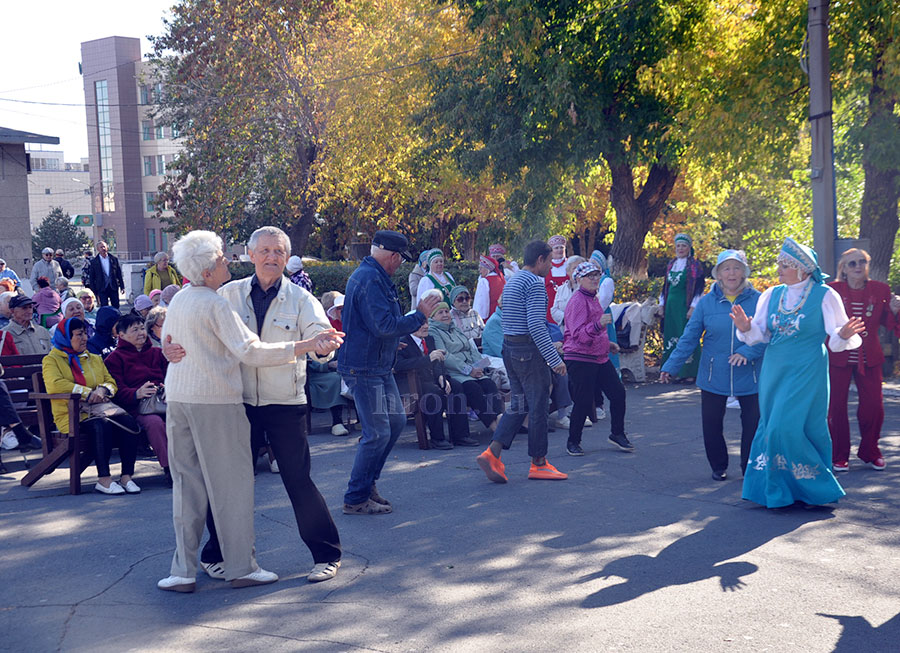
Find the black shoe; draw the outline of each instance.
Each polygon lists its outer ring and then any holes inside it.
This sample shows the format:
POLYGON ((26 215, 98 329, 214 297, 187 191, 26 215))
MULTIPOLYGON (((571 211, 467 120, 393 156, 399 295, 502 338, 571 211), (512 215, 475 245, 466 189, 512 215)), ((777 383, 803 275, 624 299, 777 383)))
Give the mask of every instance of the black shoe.
POLYGON ((712 476, 713 480, 720 481, 725 481, 727 476, 726 471, 713 471, 712 476))
POLYGON ((583 456, 584 452, 580 444, 572 442, 567 442, 566 449, 568 454, 572 456, 583 456))
POLYGON ((173 481, 169 467, 163 467, 165 479, 166 484, 169 489, 173 488, 173 481))
POLYGON ((634 447, 627 438, 625 434, 617 435, 611 434, 608 439, 611 442, 621 450, 627 452, 634 452, 634 447))
POLYGON ((29 433, 30 437, 24 440, 24 442, 20 442, 19 447, 19 452, 27 452, 33 450, 38 450, 42 449, 42 443, 40 439, 36 436, 29 433))
POLYGON ((444 450, 448 450, 453 449, 453 444, 444 439, 431 439, 431 448, 435 449, 444 450))
POLYGON ((465 437, 454 440, 453 445, 457 446, 470 447, 477 447, 481 444, 476 440, 470 437, 465 437))

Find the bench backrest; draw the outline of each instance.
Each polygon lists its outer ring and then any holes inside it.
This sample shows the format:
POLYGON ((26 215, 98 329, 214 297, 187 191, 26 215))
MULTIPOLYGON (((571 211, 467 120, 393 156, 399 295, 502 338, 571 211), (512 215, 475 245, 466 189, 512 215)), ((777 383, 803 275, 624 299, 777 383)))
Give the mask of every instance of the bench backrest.
POLYGON ((35 373, 41 373, 44 354, 26 354, 28 355, 0 356, 0 363, 3 367, 4 372, 2 378, 10 393, 19 417, 26 426, 36 426, 39 422, 35 402, 28 394, 35 391, 33 377, 35 373))

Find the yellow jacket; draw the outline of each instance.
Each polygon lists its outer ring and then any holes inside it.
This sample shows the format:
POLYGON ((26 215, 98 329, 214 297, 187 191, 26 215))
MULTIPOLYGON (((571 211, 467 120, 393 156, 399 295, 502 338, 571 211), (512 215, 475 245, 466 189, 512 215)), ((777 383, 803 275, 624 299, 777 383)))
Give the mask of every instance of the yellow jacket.
MULTIPOLYGON (((144 279, 144 294, 148 295, 152 290, 157 289, 161 290, 163 289, 161 280, 158 269, 156 264, 152 264, 146 271, 144 279)), ((182 278, 172 264, 170 263, 167 268, 173 284, 181 286, 182 282, 182 278)))
MULTIPOLYGON (((86 384, 82 385, 75 383, 67 354, 59 349, 54 348, 42 360, 43 379, 48 393, 80 394, 84 403, 93 389, 100 386, 108 388, 111 398, 116 392, 118 388, 100 356, 86 352, 79 356, 86 384)), ((69 427, 68 404, 66 400, 52 400, 51 405, 54 422, 61 433, 68 433, 69 427)), ((89 415, 83 410, 78 421, 83 421, 89 415)))

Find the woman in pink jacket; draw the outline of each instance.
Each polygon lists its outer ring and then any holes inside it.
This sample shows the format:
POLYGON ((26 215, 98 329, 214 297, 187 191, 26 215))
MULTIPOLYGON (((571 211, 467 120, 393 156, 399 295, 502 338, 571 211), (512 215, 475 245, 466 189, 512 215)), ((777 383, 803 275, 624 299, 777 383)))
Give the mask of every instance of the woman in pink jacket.
POLYGON ((567 451, 572 456, 585 455, 580 444, 586 416, 592 411, 595 387, 599 387, 610 401, 611 431, 609 440, 622 451, 631 452, 635 449, 625 434, 624 421, 626 406, 626 395, 624 387, 609 356, 610 352, 617 353, 618 347, 609 340, 603 308, 595 299, 602 273, 593 262, 587 261, 578 265, 573 276, 578 286, 565 308, 563 350, 574 406, 571 412, 567 451))

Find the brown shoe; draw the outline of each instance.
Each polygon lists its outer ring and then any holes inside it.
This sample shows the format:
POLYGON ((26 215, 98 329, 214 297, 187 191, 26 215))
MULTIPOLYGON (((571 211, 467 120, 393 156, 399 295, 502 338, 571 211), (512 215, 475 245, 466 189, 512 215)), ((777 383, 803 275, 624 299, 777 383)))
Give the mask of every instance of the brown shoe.
POLYGON ((350 515, 370 515, 391 513, 393 508, 389 505, 384 505, 377 503, 371 499, 367 499, 366 501, 358 504, 344 504, 343 509, 343 514, 350 515))
POLYGON ((376 484, 373 482, 370 493, 370 500, 378 504, 391 507, 391 503, 386 499, 380 495, 376 487, 376 484))

